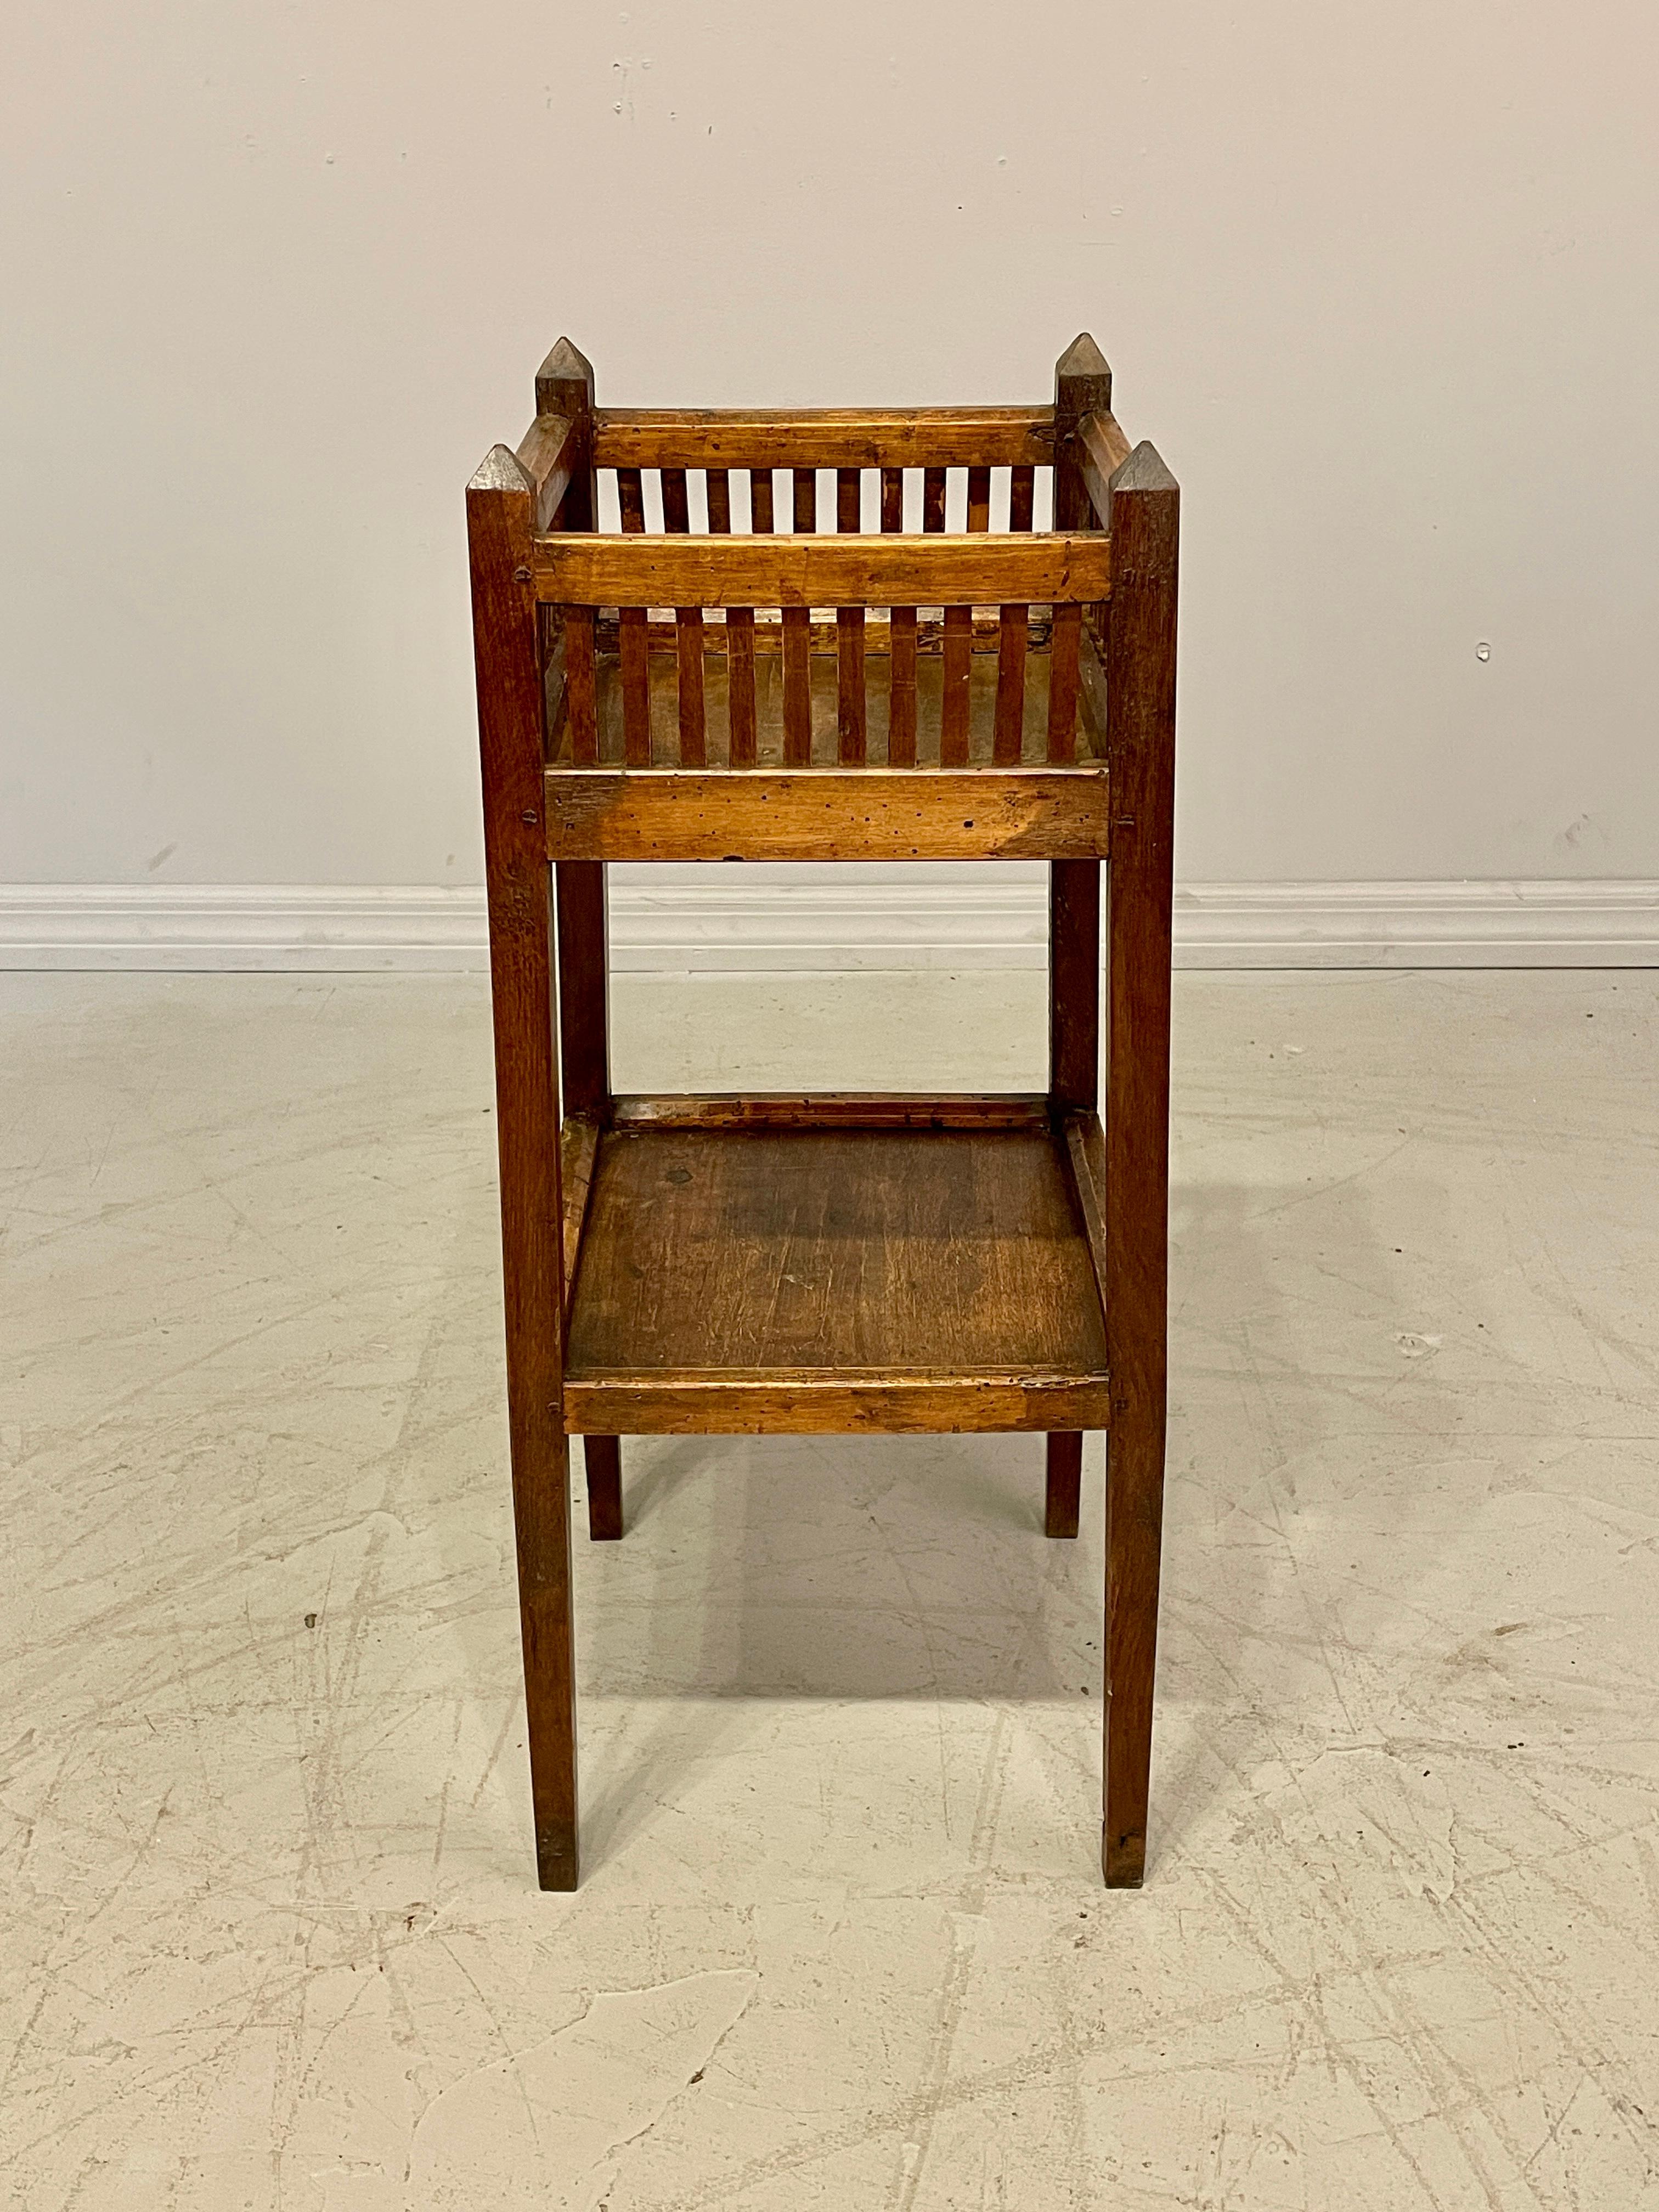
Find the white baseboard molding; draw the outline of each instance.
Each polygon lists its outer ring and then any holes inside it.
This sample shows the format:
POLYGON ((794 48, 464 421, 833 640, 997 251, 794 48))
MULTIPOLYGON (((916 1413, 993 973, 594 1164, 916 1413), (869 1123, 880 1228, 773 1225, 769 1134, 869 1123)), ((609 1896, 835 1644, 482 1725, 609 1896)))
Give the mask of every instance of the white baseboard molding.
MULTIPOLYGON (((987 870, 942 865, 901 874, 850 868, 788 875, 771 868, 616 872, 611 901, 611 966, 619 972, 841 972, 862 969, 1042 969, 1046 957, 1045 890, 1039 866, 987 870)), ((1184 969, 1659 967, 1659 881, 1194 884, 1176 893, 1176 963, 1184 969)), ((483 890, 416 887, 0 885, 0 969, 262 972, 466 970, 488 964, 483 890)))
POLYGON ((433 887, 272 885, 0 885, 0 969, 175 971, 251 971, 453 970, 487 967, 487 928, 483 891, 433 887))
POLYGON ((1175 928, 1177 965, 1190 969, 1327 968, 1638 968, 1659 966, 1659 881, 1609 879, 1196 884, 1177 890, 1175 928))

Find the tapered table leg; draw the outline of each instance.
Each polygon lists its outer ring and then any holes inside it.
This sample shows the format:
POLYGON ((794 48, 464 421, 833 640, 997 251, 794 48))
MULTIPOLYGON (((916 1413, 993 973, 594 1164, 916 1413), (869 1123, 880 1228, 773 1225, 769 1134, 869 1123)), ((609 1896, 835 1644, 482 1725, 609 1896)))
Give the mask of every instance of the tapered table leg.
POLYGON ((583 1438, 588 1499, 590 1538, 594 1540, 619 1540, 623 1533, 619 1437, 594 1435, 583 1438))
POLYGON ((1051 1538, 1075 1538, 1079 1531, 1080 1486, 1083 1436, 1078 1432, 1057 1432, 1047 1436, 1045 1520, 1045 1534, 1051 1538))

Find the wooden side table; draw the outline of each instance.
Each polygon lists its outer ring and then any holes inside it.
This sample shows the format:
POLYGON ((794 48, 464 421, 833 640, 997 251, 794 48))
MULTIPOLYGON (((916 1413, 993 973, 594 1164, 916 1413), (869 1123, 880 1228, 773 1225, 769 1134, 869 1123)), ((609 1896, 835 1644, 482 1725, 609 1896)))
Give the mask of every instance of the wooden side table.
POLYGON ((517 450, 495 446, 467 488, 494 1002, 511 1449, 538 1862, 543 1887, 574 1888, 579 1871, 568 1437, 586 1437, 592 1534, 621 1535, 623 1434, 1046 1431, 1048 1535, 1076 1534, 1083 1432, 1109 1431, 1103 1870, 1109 1886, 1138 1886, 1145 1858, 1165 1431, 1167 1146, 1178 487, 1150 444, 1131 448, 1111 413, 1110 370, 1085 335, 1059 362, 1053 406, 698 411, 599 409, 584 357, 562 339, 536 378, 536 418, 517 450), (1050 865, 1050 1079, 1042 1097, 616 1097, 609 1082, 605 866, 611 860, 1043 859, 1050 865), (1104 1113, 1101 1097, 1102 860, 1108 862, 1104 1113), (1051 526, 1033 526, 1051 476, 1051 526))

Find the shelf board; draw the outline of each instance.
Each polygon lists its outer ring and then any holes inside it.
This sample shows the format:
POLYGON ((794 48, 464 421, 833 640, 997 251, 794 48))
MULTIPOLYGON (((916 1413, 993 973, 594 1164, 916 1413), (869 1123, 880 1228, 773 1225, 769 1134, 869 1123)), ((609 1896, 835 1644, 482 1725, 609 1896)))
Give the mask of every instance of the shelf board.
POLYGON ((1091 1429, 1107 1425, 1105 1330, 1076 1148, 1028 1100, 873 1101, 619 1101, 617 1124, 599 1134, 581 1222, 567 1342, 563 1419, 571 1433, 808 1433, 1091 1429))

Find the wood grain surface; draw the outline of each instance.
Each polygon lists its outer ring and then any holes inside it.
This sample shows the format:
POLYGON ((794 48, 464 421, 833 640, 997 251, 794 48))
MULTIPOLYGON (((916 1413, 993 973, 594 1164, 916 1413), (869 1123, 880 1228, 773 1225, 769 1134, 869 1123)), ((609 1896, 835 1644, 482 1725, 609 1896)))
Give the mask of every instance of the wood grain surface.
POLYGON ((568 1454, 560 1404, 563 1274, 552 892, 542 824, 545 701, 536 608, 529 571, 534 483, 514 453, 498 445, 468 485, 467 500, 494 1018, 508 1420, 537 1864, 544 1888, 574 1889, 578 1870, 574 1673, 569 1583, 570 1534, 568 1454))
POLYGON ((1076 429, 1073 449, 1096 524, 1103 530, 1109 528, 1110 478, 1131 452, 1129 442, 1109 410, 1091 412, 1082 418, 1076 429))
POLYGON ((1085 528, 1090 520, 1089 500, 1081 470, 1081 455, 1077 435, 1080 424, 1091 413, 1110 411, 1112 395, 1112 373, 1095 340, 1086 332, 1079 335, 1056 364, 1053 427, 1054 491, 1052 526, 1057 532, 1085 528))
POLYGON ((1052 1125, 1049 1097, 1014 1094, 960 1094, 955 1095, 818 1093, 805 1094, 623 1095, 614 1099, 611 1119, 615 1127, 731 1129, 849 1128, 890 1129, 1014 1129, 1041 1133, 1052 1125))
POLYGON ((537 417, 517 453, 495 447, 468 489, 495 1010, 509 1413, 538 1864, 544 1887, 574 1887, 578 1847, 567 1432, 586 1434, 590 1534, 613 1541, 623 1530, 623 1434, 1046 1431, 1045 1530, 1078 1534, 1085 1431, 1108 1428, 1103 1865, 1109 1886, 1138 1884, 1146 1859, 1165 1425, 1170 972, 1178 490, 1152 447, 1130 447, 1111 412, 1111 370, 1086 332, 1057 363, 1052 409, 598 410, 587 362, 562 338, 536 378, 537 417), (1050 1085, 1042 1097, 738 1094, 615 1098, 610 1090, 604 865, 611 860, 1027 858, 1050 860, 1050 1085), (599 469, 615 470, 620 532, 597 531, 599 469), (1053 463, 1053 527, 1034 529, 1038 468, 1053 463), (994 470, 1008 469, 1008 531, 990 531, 994 470), (664 530, 646 530, 647 471, 659 474, 664 530), (920 531, 905 532, 906 469, 920 473, 920 531), (1102 862, 1109 866, 1103 1025, 1102 862), (788 528, 774 531, 781 471, 788 528))
POLYGON ((562 1121, 560 1135, 562 1231, 562 1249, 564 1275, 564 1294, 567 1314, 574 1289, 577 1263, 600 1131, 599 1121, 586 1115, 574 1115, 562 1121))
POLYGON ((797 535, 720 537, 616 533, 541 537, 534 541, 536 591, 549 603, 592 607, 720 606, 728 605, 794 609, 839 606, 968 606, 1039 601, 1049 604, 1105 600, 1112 588, 1109 546, 1104 533, 861 535, 806 534, 799 525, 797 535))
POLYGON ((547 852, 555 860, 861 860, 1091 858, 1104 853, 1109 838, 1109 793, 1103 769, 1081 768, 917 771, 897 769, 550 769, 545 777, 547 852))
POLYGON ((594 462, 600 466, 845 467, 1042 465, 1052 457, 1052 410, 1042 405, 927 408, 902 410, 598 410, 595 420, 594 462))
POLYGON ((574 1428, 693 1427, 748 1406, 747 1420, 777 1432, 818 1432, 854 1409, 865 1426, 889 1398, 909 1425, 1081 1428, 1102 1425, 1105 1340, 1094 1275, 1061 1140, 1048 1129, 687 1128, 631 1126, 609 1130, 599 1141, 573 1306, 567 1360, 567 1420, 574 1428), (1086 1419, 1064 1419, 1056 1394, 1093 1408, 1086 1419))
POLYGON ((538 416, 519 445, 518 456, 532 478, 535 489, 534 512, 536 531, 551 530, 574 475, 581 465, 585 452, 584 427, 581 419, 552 415, 538 416))
POLYGON ((1120 587, 1108 611, 1107 701, 1114 794, 1110 862, 1104 1218, 1114 1381, 1107 1528, 1107 1705, 1103 1866, 1109 1886, 1138 1887, 1145 1867, 1159 1577, 1166 1421, 1169 1091, 1176 652, 1179 489, 1154 449, 1144 443, 1115 471, 1110 494, 1120 587))
POLYGON ((857 1376, 770 1370, 750 1374, 724 1371, 636 1376, 574 1377, 568 1383, 563 1406, 570 1434, 821 1435, 1053 1432, 1057 1426, 1104 1428, 1109 1401, 1107 1377, 976 1375, 971 1377, 871 1372, 857 1376))
MULTIPOLYGON (((787 615, 732 609, 709 617, 702 629, 706 756, 710 765, 836 765, 850 671, 839 620, 814 621, 801 609, 787 615), (800 686, 793 736, 785 722, 788 684, 800 686)), ((678 623, 629 609, 595 623, 599 764, 668 767, 680 763, 680 635, 678 623)), ((920 620, 915 609, 863 616, 865 758, 873 765, 939 765, 944 744, 945 622, 934 612, 920 620)), ((1038 608, 1024 622, 1025 651, 1005 660, 1002 612, 973 614, 966 678, 968 763, 1003 765, 1047 761, 1052 625, 1048 609, 1038 608)), ((1083 624, 1081 715, 1076 727, 1078 758, 1104 761, 1103 684, 1093 635, 1083 624)), ((556 726, 556 759, 572 758, 568 726, 556 726)))

